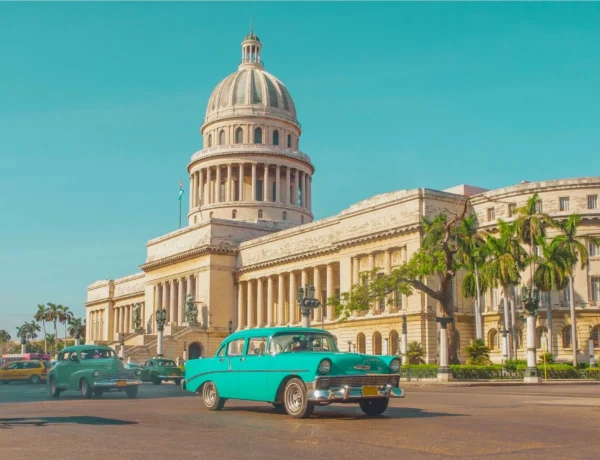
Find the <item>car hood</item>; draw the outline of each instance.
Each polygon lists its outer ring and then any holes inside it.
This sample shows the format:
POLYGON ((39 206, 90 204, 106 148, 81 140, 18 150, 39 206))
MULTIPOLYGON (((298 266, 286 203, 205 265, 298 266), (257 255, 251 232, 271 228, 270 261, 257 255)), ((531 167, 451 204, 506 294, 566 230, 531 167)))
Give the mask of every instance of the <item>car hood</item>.
POLYGON ((94 369, 114 371, 120 371, 125 369, 124 364, 120 360, 116 359, 95 359, 93 360, 85 360, 81 362, 81 367, 94 369))
POLYGON ((182 373, 181 369, 178 367, 177 367, 160 366, 156 368, 157 371, 160 375, 165 374, 182 373))
POLYGON ((328 358, 332 364, 330 374, 334 375, 347 374, 388 373, 390 372, 388 363, 383 359, 377 356, 354 353, 332 352, 295 352, 293 353, 282 353, 278 355, 281 359, 289 360, 298 364, 302 363, 308 369, 316 371, 321 360, 328 358))

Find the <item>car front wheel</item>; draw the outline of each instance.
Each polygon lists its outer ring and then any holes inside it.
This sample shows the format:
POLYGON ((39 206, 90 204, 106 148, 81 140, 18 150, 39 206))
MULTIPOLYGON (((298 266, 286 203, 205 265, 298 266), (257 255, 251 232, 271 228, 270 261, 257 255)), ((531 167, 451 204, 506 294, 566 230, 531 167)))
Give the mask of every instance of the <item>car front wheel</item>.
POLYGON ((203 400, 206 407, 211 411, 216 411, 221 410, 224 406, 226 399, 219 397, 218 391, 214 382, 210 381, 204 384, 202 391, 203 400))
POLYGON ((368 416, 378 416, 383 414, 386 410, 388 406, 389 400, 387 397, 382 399, 365 399, 361 400, 359 404, 362 411, 368 416))
POLYGON ((89 399, 92 397, 93 391, 88 382, 86 379, 82 379, 80 383, 80 390, 81 394, 85 399, 89 399))
POLYGON ((41 381, 41 379, 39 375, 35 374, 31 376, 29 380, 29 383, 34 384, 39 384, 41 381))
POLYGON ((51 378, 49 388, 50 386, 50 393, 51 397, 56 398, 57 398, 60 396, 61 390, 57 387, 56 380, 53 378, 51 378))
POLYGON ((174 382, 178 387, 181 383, 181 379, 174 379, 174 382))
POLYGON ((306 388, 303 382, 297 378, 292 378, 287 383, 284 390, 284 395, 283 399, 286 412, 291 416, 298 419, 309 417, 312 413, 315 406, 307 401, 306 388))
POLYGON ((125 391, 127 398, 131 399, 135 399, 137 396, 138 391, 138 387, 127 387, 125 390, 125 391))

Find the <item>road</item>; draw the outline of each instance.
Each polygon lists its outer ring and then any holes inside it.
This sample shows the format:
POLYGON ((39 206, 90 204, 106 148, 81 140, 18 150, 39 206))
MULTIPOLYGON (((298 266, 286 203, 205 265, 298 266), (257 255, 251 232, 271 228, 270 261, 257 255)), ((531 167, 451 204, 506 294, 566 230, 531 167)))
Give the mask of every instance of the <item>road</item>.
POLYGON ((183 392, 173 384, 142 386, 137 400, 127 400, 120 394, 103 395, 100 399, 82 400, 77 393, 65 393, 57 400, 50 400, 45 385, 0 385, 0 458, 15 460, 38 458, 82 459, 159 459, 211 457, 217 459, 344 458, 492 458, 597 459, 600 446, 600 385, 512 387, 407 387, 407 398, 393 402, 383 417, 367 419, 356 406, 342 405, 317 408, 310 419, 299 421, 273 411, 270 405, 246 402, 228 402, 222 412, 208 412, 199 397, 183 392))

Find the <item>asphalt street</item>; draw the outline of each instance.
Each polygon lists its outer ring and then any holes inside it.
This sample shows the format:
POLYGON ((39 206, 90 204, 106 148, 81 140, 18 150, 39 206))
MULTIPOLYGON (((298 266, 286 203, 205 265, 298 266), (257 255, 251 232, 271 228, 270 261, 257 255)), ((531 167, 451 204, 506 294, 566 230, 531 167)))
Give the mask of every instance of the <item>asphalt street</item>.
POLYGON ((492 458, 597 459, 600 446, 600 385, 492 387, 406 387, 407 398, 394 401, 383 417, 366 418, 355 405, 334 405, 316 409, 312 417, 305 420, 297 420, 275 412, 270 405, 239 401, 228 401, 222 412, 210 412, 205 409, 201 398, 182 391, 173 384, 142 386, 137 400, 128 400, 121 394, 107 394, 98 399, 84 400, 75 392, 65 393, 57 400, 50 400, 46 385, 0 384, 0 459, 16 460, 37 458, 64 459, 136 459, 211 458, 218 459, 341 458, 492 458))

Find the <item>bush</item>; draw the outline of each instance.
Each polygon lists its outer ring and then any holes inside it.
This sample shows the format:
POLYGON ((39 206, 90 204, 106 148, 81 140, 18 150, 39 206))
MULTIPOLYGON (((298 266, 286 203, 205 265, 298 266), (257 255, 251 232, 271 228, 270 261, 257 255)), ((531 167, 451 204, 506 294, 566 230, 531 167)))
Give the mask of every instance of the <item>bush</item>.
POLYGON ((419 342, 414 341, 408 343, 407 346, 406 356, 410 364, 425 364, 423 359, 424 353, 423 348, 419 342))
POLYGON ((526 360, 518 359, 510 359, 505 361, 503 365, 506 370, 511 371, 515 371, 517 370, 517 366, 524 366, 528 365, 526 360))
POLYGON ((514 379, 522 379, 524 376, 524 370, 510 370, 501 365, 473 366, 466 365, 451 365, 452 374, 455 379, 460 380, 491 380, 514 379))
POLYGON ((414 365, 408 364, 402 366, 399 372, 401 378, 409 379, 436 378, 437 376, 439 366, 432 364, 426 364, 414 365))
POLYGON ((487 365, 491 364, 490 357, 489 358, 490 349, 491 348, 487 347, 482 339, 475 339, 470 342, 469 346, 465 348, 465 352, 468 356, 466 364, 469 365, 487 365))
POLYGON ((547 364, 554 364, 555 362, 555 358, 553 354, 551 353, 545 352, 547 353, 540 353, 538 357, 538 362, 539 364, 543 364, 545 360, 546 365, 547 364))

